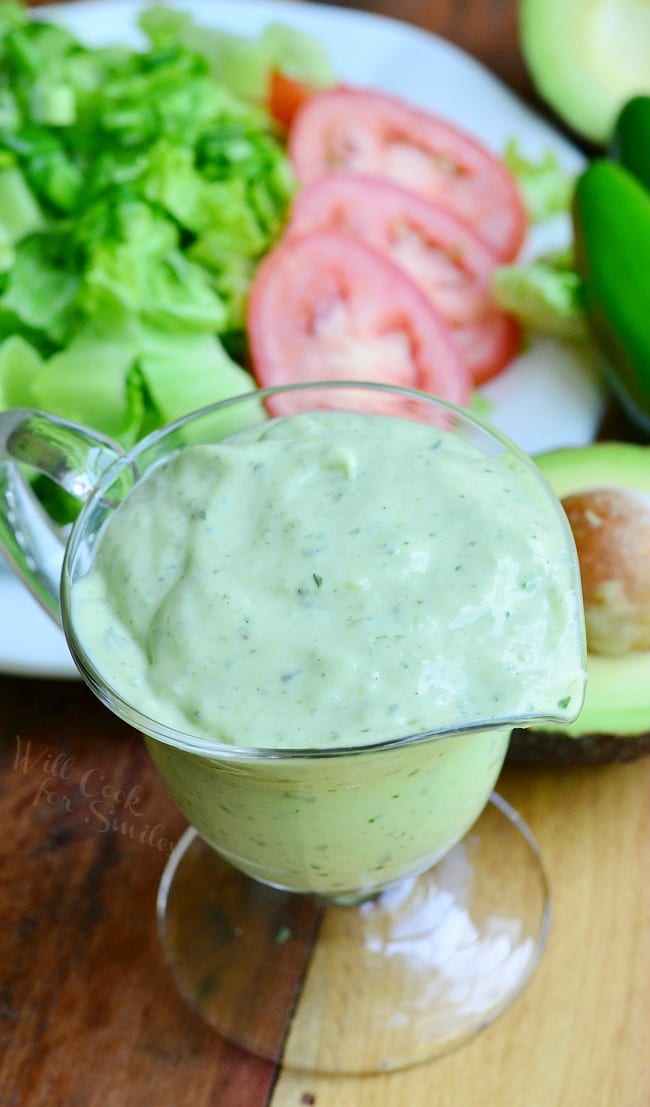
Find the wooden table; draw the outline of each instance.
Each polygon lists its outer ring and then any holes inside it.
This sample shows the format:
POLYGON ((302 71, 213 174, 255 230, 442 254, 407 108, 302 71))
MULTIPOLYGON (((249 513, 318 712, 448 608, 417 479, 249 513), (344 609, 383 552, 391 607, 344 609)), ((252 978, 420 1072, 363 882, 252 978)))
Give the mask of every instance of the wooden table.
MULTIPOLYGON (((650 1025, 649 863, 650 760, 595 768, 504 770, 499 788, 529 822, 540 842, 552 885, 554 920, 549 946, 528 989, 496 1023, 455 1054, 400 1074, 362 1079, 308 1078, 281 1071, 222 1042, 193 1015, 176 992, 162 958, 153 919, 159 873, 184 826, 151 766, 139 737, 111 716, 81 684, 0 678, 0 1104, 4 1107, 224 1107, 479 1107, 649 1107, 650 1079, 647 1042, 650 1025)), ((356 5, 395 15, 449 37, 476 54, 519 91, 533 98, 516 43, 514 0, 405 0, 399 5, 386 0, 356 5)))

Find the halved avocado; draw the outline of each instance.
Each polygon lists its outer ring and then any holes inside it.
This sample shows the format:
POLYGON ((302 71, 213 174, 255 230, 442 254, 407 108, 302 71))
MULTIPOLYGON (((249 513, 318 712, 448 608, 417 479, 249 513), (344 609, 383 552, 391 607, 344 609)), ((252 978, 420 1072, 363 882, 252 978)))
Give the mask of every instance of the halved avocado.
MULTIPOLYGON (((589 652, 587 660, 588 682, 584 706, 577 720, 560 732, 552 728, 514 731, 510 752, 513 759, 539 762, 628 760, 650 751, 650 650, 641 650, 610 656, 589 652)), ((561 501, 582 492, 612 488, 650 494, 650 447, 625 443, 605 442, 582 448, 565 449, 538 456, 535 460, 561 501)))
POLYGON ((637 94, 650 91, 650 4, 645 0, 520 0, 519 25, 521 47, 533 81, 539 93, 567 124, 579 134, 597 143, 604 144, 611 134, 617 114, 626 100, 637 94))

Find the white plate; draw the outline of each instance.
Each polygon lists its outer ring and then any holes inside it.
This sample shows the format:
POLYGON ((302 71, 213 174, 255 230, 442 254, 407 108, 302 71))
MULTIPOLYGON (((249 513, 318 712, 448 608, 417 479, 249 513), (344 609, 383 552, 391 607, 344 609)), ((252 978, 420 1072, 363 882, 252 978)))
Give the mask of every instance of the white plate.
MULTIPOLYGON (((342 81, 393 92, 447 117, 474 134, 499 154, 514 135, 532 157, 552 149, 570 172, 579 171, 584 158, 474 59, 446 41, 395 20, 356 11, 276 0, 181 0, 173 6, 188 10, 202 22, 252 35, 273 19, 283 21, 318 37, 328 50, 342 81)), ((540 341, 535 344, 483 392, 491 404, 490 420, 531 453, 568 445, 584 445, 593 440, 603 408, 603 396, 590 365, 585 364, 569 346, 540 341)), ((0 672, 68 678, 77 675, 61 632, 15 579, 0 567, 0 672)), ((42 9, 43 18, 60 20, 84 41, 92 45, 118 41, 136 46, 141 40, 135 21, 142 5, 128 0, 95 0, 42 9)), ((562 219, 527 242, 526 253, 565 243, 570 229, 562 219)))

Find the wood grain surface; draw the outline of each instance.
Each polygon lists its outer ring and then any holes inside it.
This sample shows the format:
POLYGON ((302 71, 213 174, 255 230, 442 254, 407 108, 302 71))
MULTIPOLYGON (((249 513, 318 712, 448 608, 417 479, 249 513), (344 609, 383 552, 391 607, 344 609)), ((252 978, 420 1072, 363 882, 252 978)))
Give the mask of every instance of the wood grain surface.
POLYGON ((356 1079, 307 1078, 281 1072, 225 1044, 199 1021, 175 991, 159 948, 154 919, 156 889, 168 852, 184 827, 135 734, 111 716, 82 685, 0 678, 0 823, 3 839, 0 872, 0 1104, 13 1107, 182 1107, 294 1107, 313 1102, 319 1107, 401 1107, 408 1104, 469 1107, 484 1103, 533 1107, 648 1107, 650 1075, 647 1049, 650 975, 648 842, 650 834, 650 759, 619 766, 556 770, 506 769, 499 790, 524 814, 538 837, 551 880, 554 916, 550 943, 528 989, 496 1023, 455 1054, 396 1075, 356 1079))
MULTIPOLYGON (((647 1107, 650 1103, 650 876, 648 858, 650 807, 650 757, 624 765, 566 769, 505 769, 498 788, 525 816, 539 840, 550 878, 554 913, 550 943, 532 982, 512 1007, 471 1043, 443 1059, 391 1076, 342 1079, 312 1078, 283 1071, 227 1045, 196 1017, 176 992, 160 951, 154 913, 157 885, 168 855, 185 826, 154 771, 139 736, 111 716, 81 684, 0 678, 0 1106, 7 1107, 405 1107, 647 1107)), ((476 55, 518 91, 535 101, 517 46, 515 0, 370 0, 352 5, 401 18, 445 36, 476 55)))

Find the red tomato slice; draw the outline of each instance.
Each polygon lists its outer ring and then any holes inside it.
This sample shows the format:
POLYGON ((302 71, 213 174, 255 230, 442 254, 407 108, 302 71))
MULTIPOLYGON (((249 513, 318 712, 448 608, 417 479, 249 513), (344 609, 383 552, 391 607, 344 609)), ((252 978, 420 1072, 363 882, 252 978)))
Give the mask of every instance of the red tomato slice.
POLYGON ((366 242, 400 267, 416 282, 447 323, 475 384, 482 383, 500 371, 513 357, 519 342, 519 329, 513 318, 495 306, 490 295, 489 280, 496 263, 495 254, 466 224, 444 209, 389 181, 352 173, 328 173, 301 190, 293 204, 288 234, 301 234, 313 230, 333 230, 349 233, 366 242))
MULTIPOLYGON (((266 387, 289 383, 326 380, 353 380, 378 382, 420 389, 462 406, 469 401, 471 382, 443 322, 417 287, 404 273, 368 246, 347 234, 318 231, 284 240, 264 259, 254 278, 249 298, 248 328, 253 370, 260 385, 266 387)), ((298 393, 273 400, 275 415, 302 409, 304 401, 298 393)), ((386 402, 378 392, 376 402, 365 409, 382 410, 386 402)), ((324 392, 321 407, 331 406, 324 392)), ((405 398, 403 408, 408 417, 409 404, 405 398)), ((336 407, 343 406, 337 393, 336 407)))
POLYGON ((268 109, 273 118, 283 127, 288 130, 292 123, 295 116, 304 103, 318 91, 312 85, 295 79, 278 70, 272 70, 270 77, 268 96, 268 109))
POLYGON ((494 250, 502 261, 512 259, 522 243, 526 227, 525 210, 513 180, 503 165, 485 148, 454 126, 388 95, 340 88, 320 93, 305 103, 296 116, 289 135, 289 152, 298 177, 306 184, 332 169, 350 171, 388 178, 443 206, 472 227, 494 250))

